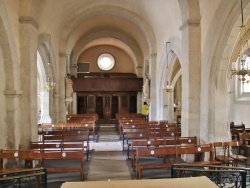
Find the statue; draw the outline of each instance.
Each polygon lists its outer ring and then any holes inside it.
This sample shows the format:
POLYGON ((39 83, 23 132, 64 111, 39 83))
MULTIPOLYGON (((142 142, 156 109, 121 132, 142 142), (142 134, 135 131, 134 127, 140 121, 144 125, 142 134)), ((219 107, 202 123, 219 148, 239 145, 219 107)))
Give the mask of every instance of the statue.
POLYGON ((71 109, 71 104, 73 100, 73 82, 71 78, 70 74, 67 74, 67 77, 65 79, 65 98, 66 110, 66 114, 67 114, 71 113, 72 109, 71 111, 72 107, 71 109))
POLYGON ((150 79, 146 78, 143 86, 143 101, 147 101, 147 103, 150 98, 150 95, 149 86, 150 88, 149 84, 149 80, 150 79))
POLYGON ((65 89, 66 87, 65 99, 73 99, 73 82, 70 75, 71 74, 67 74, 67 76, 65 80, 65 89))

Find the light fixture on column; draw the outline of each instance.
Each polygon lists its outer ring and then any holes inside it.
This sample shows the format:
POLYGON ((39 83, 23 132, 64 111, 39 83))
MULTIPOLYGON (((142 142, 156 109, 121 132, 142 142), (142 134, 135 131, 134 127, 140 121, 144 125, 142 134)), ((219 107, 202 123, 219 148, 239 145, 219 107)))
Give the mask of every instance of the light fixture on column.
POLYGON ((51 62, 51 36, 52 35, 48 34, 47 35, 49 39, 49 43, 48 56, 48 60, 47 67, 46 76, 45 89, 48 90, 53 90, 55 86, 55 83, 53 79, 53 74, 51 62))
MULTIPOLYGON (((164 85, 163 86, 163 91, 166 92, 172 92, 172 86, 169 81, 165 81, 164 85)), ((168 54, 169 56, 168 49, 168 45, 172 44, 170 42, 166 42, 166 55, 167 67, 166 67, 168 70, 168 54)))
POLYGON ((171 83, 170 85, 168 81, 166 81, 163 87, 163 91, 166 92, 172 92, 173 91, 171 83))
MULTIPOLYGON (((244 20, 243 15, 243 11, 242 0, 241 1, 241 20, 242 22, 240 28, 240 37, 239 41, 240 45, 240 53, 236 61, 237 62, 233 62, 232 65, 231 71, 232 75, 237 75, 239 80, 244 83, 249 83, 250 81, 249 77, 250 75, 250 63, 249 58, 244 57, 244 54, 242 53, 244 44, 243 39, 244 41, 244 33, 246 33, 245 30, 244 20)), ((248 47, 248 42, 246 39, 246 41, 248 47)))

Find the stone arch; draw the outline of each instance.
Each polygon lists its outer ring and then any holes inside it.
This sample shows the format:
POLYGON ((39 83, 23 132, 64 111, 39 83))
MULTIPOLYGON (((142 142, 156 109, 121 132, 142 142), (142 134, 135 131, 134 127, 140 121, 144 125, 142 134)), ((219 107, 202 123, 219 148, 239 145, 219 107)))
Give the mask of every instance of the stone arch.
POLYGON ((97 14, 104 14, 102 13, 108 14, 112 14, 114 15, 123 17, 138 26, 143 34, 145 34, 145 40, 147 41, 148 47, 148 54, 155 54, 156 52, 156 45, 155 36, 153 30, 147 22, 141 17, 135 13, 123 8, 110 6, 106 5, 108 6, 94 6, 90 8, 89 7, 84 10, 81 11, 81 13, 74 15, 70 18, 67 21, 64 25, 62 31, 63 31, 61 36, 60 43, 59 51, 63 54, 68 54, 66 53, 67 49, 67 41, 69 37, 69 33, 73 30, 76 25, 82 21, 82 19, 87 19, 97 14))
POLYGON ((19 76, 19 64, 16 45, 14 41, 14 36, 12 32, 7 12, 6 11, 4 3, 0 1, 0 29, 1 33, 0 38, 1 59, 3 60, 2 68, 6 74, 1 77, 2 90, 0 94, 0 98, 6 102, 2 107, 3 110, 0 116, 4 120, 1 124, 1 129, 0 133, 1 141, 1 148, 13 149, 17 149, 19 144, 20 139, 19 130, 19 96, 21 93, 20 89, 19 76))
MULTIPOLYGON (((91 43, 91 41, 98 39, 109 37, 117 40, 124 44, 128 50, 122 49, 125 51, 129 51, 128 54, 134 61, 135 63, 135 68, 139 66, 139 62, 143 62, 143 55, 140 48, 134 40, 127 36, 119 33, 120 32, 105 31, 101 31, 96 33, 88 35, 87 37, 82 37, 82 39, 78 42, 74 48, 72 56, 71 66, 72 64, 74 68, 75 63, 76 65, 77 63, 78 56, 87 48, 83 48, 83 46, 87 46, 86 45, 91 43)), ((137 76, 141 76, 143 75, 139 75, 137 76)))
MULTIPOLYGON (((54 115, 54 111, 56 111, 55 106, 54 96, 58 91, 57 72, 55 61, 55 58, 52 45, 52 39, 50 35, 45 33, 41 33, 38 37, 38 43, 37 50, 39 53, 41 57, 43 63, 44 73, 42 80, 43 78, 43 83, 45 83, 46 79, 46 75, 49 75, 51 70, 54 83, 55 81, 55 85, 54 89, 53 89, 48 92, 49 96, 49 114, 45 114, 52 118, 52 120, 53 122, 55 118, 54 115), (50 60, 51 66, 51 67, 45 62, 49 62, 50 60), (52 70, 49 69, 52 68, 52 70)), ((43 91, 41 91, 47 95, 45 90, 43 91)))
MULTIPOLYGON (((228 110, 229 110, 228 73, 228 67, 230 67, 230 61, 234 45, 238 34, 233 34, 234 28, 238 27, 237 21, 240 15, 240 5, 239 1, 230 1, 223 0, 219 5, 215 13, 214 18, 210 24, 214 27, 210 27, 205 40, 205 45, 202 52, 202 81, 201 85, 203 86, 201 92, 201 106, 207 106, 207 108, 201 108, 201 121, 204 125, 203 129, 203 133, 202 137, 206 139, 209 142, 216 140, 224 140, 230 138, 229 128, 228 124, 229 114, 228 110)), ((245 0, 244 6, 245 8, 247 4, 245 0)), ((235 30, 239 31, 239 28, 235 30)))
POLYGON ((169 98, 163 91, 163 86, 166 80, 166 75, 169 79, 167 80, 170 80, 175 60, 177 58, 179 59, 181 52, 181 39, 177 37, 171 37, 170 36, 169 41, 171 44, 168 50, 168 66, 167 64, 166 47, 162 48, 164 49, 160 56, 159 61, 157 67, 157 83, 159 83, 157 86, 156 93, 157 91, 158 100, 157 104, 159 105, 156 109, 159 115, 158 119, 165 119, 169 117, 169 109, 168 111, 170 100, 169 102, 169 98), (168 67, 168 72, 167 69, 167 65, 168 67))

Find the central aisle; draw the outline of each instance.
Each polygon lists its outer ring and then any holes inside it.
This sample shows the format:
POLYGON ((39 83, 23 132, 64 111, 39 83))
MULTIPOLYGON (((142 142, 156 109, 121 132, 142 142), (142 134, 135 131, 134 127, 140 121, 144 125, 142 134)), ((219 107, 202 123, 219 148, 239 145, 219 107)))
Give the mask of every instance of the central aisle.
POLYGON ((117 133, 115 129, 115 125, 109 124, 104 124, 100 126, 97 137, 96 142, 90 143, 90 149, 92 149, 91 160, 89 166, 89 170, 85 181, 97 181, 102 180, 106 181, 111 180, 127 180, 131 179, 130 171, 127 165, 126 159, 124 155, 122 150, 122 146, 117 133))

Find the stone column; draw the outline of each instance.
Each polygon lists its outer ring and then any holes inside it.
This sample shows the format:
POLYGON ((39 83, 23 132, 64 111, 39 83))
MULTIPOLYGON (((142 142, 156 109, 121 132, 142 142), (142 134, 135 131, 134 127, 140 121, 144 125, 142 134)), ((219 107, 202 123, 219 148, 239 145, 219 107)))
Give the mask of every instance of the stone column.
POLYGON ((19 102, 18 102, 22 93, 22 91, 18 90, 5 90, 4 93, 6 97, 6 125, 5 130, 4 130, 6 134, 5 137, 6 141, 5 142, 5 147, 2 149, 18 149, 21 138, 22 140, 22 136, 20 133, 20 126, 22 129, 22 127, 19 122, 19 102))
POLYGON ((20 17, 19 22, 20 20, 20 80, 20 85, 23 92, 20 99, 20 135, 21 133, 20 148, 25 149, 29 147, 30 140, 37 141, 37 133, 38 129, 37 122, 37 62, 37 32, 38 26, 32 18, 28 17, 20 17))
POLYGON ((51 119, 49 112, 49 91, 45 90, 44 90, 42 91, 41 92, 42 103, 41 114, 41 118, 40 122, 43 123, 50 123, 52 122, 51 119))
POLYGON ((157 93, 156 92, 156 60, 156 54, 151 54, 149 57, 149 65, 150 83, 150 100, 151 98, 149 109, 149 120, 152 121, 157 120, 157 115, 158 111, 156 97, 157 93))
POLYGON ((59 54, 59 78, 58 85, 59 83, 58 90, 60 94, 59 97, 59 122, 66 122, 66 114, 65 97, 65 84, 66 70, 67 58, 66 54, 59 54))
POLYGON ((137 65, 136 70, 137 77, 143 77, 142 66, 138 66, 137 65))
POLYGON ((53 122, 58 123, 59 121, 59 101, 60 95, 59 94, 55 94, 53 95, 54 101, 53 99, 54 103, 54 111, 53 122))
POLYGON ((72 112, 73 114, 77 114, 77 94, 75 91, 73 94, 73 103, 72 112))
POLYGON ((174 118, 173 109, 174 108, 173 103, 174 103, 173 98, 173 92, 169 92, 166 94, 168 97, 168 104, 169 102, 168 109, 168 115, 169 115, 167 119, 168 120, 170 121, 168 122, 174 122, 174 118))
POLYGON ((141 113, 142 111, 142 92, 138 92, 137 95, 137 113, 141 113))
POLYGON ((183 74, 182 77, 183 82, 182 85, 182 115, 182 136, 200 136, 200 107, 201 77, 201 64, 200 60, 201 48, 200 39, 201 41, 200 26, 200 21, 187 20, 187 22, 183 24, 180 28, 182 32, 182 54, 181 58, 183 74))

